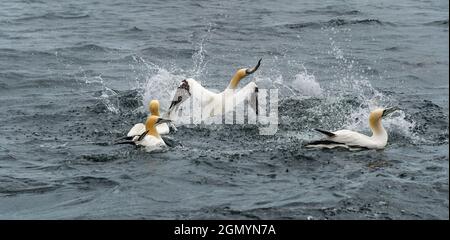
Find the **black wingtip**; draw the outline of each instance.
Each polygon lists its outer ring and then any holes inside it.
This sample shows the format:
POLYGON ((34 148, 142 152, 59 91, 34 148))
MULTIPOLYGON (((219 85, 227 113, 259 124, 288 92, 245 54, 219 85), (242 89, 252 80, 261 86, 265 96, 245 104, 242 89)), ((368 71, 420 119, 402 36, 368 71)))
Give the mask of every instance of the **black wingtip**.
POLYGON ((139 141, 143 140, 145 136, 146 136, 149 131, 150 130, 146 130, 145 132, 140 135, 137 141, 139 141))
POLYGON ((131 141, 124 141, 120 142, 115 142, 114 145, 118 145, 127 144, 135 145, 135 142, 131 141))
POLYGON ((129 142, 133 143, 132 140, 133 137, 131 136, 127 136, 119 138, 118 138, 113 141, 114 146, 115 145, 120 144, 127 144, 129 142))
POLYGON ((325 130, 315 128, 314 130, 326 135, 329 137, 334 137, 337 135, 333 133, 325 130))
POLYGON ((308 146, 323 145, 332 145, 341 144, 343 143, 334 142, 336 141, 324 140, 317 140, 315 141, 309 142, 305 144, 304 145, 304 146, 308 146))

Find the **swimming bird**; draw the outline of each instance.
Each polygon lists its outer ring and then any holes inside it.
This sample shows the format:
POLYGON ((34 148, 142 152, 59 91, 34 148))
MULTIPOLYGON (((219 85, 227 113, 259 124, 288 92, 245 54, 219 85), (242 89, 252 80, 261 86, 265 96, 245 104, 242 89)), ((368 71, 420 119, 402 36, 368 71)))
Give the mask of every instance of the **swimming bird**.
POLYGON ((161 137, 156 128, 159 125, 166 123, 170 123, 172 121, 167 119, 152 115, 147 118, 145 125, 145 129, 144 132, 138 135, 127 136, 126 141, 118 142, 115 144, 134 144, 140 146, 144 146, 146 151, 152 151, 161 149, 167 146, 164 141, 161 137))
MULTIPOLYGON (((145 132, 146 128, 144 124, 142 123, 136 123, 130 130, 127 134, 127 137, 134 136, 138 136, 145 132)), ((159 101, 157 100, 151 100, 149 104, 149 110, 150 114, 156 116, 160 116, 159 107, 159 101)), ((156 126, 156 128, 159 134, 164 135, 169 133, 170 129, 169 124, 165 123, 156 126)), ((173 127, 174 130, 176 128, 172 125, 173 127)))
POLYGON ((350 149, 383 149, 387 144, 388 139, 388 135, 386 131, 383 127, 381 122, 383 117, 384 117, 399 109, 395 107, 383 109, 383 108, 376 109, 371 112, 369 116, 369 125, 373 133, 370 137, 360 133, 349 130, 341 130, 333 132, 323 130, 319 129, 314 129, 317 131, 327 136, 326 138, 321 140, 311 142, 305 145, 305 147, 313 148, 327 148, 344 147, 350 149))
POLYGON ((170 106, 166 116, 170 119, 172 113, 177 111, 180 105, 190 97, 194 97, 200 101, 202 112, 205 115, 211 117, 220 113, 222 113, 222 107, 225 106, 225 110, 232 110, 234 105, 236 105, 247 99, 249 99, 255 103, 252 106, 255 111, 258 115, 258 107, 257 96, 258 88, 255 82, 252 81, 242 88, 237 91, 235 91, 240 81, 245 77, 255 72, 259 68, 262 59, 260 59, 255 67, 251 68, 244 68, 237 70, 226 89, 219 93, 215 93, 203 87, 199 82, 192 78, 188 78, 182 81, 178 87, 170 106))

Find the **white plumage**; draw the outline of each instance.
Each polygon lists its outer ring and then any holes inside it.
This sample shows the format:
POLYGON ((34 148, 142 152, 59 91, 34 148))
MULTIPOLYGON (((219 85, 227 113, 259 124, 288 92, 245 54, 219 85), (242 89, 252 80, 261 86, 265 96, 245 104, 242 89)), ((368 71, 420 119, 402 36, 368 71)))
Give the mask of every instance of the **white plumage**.
MULTIPOLYGON (((256 99, 258 88, 255 82, 251 82, 246 85, 242 89, 236 90, 237 86, 241 79, 255 72, 259 68, 261 60, 259 60, 257 65, 251 69, 239 69, 232 78, 227 88, 223 91, 219 93, 215 93, 203 87, 199 82, 192 78, 188 78, 182 81, 177 90, 168 111, 168 117, 170 118, 172 113, 176 111, 182 103, 191 97, 195 98, 199 102, 202 113, 202 117, 211 117, 234 109, 235 106, 247 100, 256 99), (223 107, 225 107, 225 112, 223 112, 223 107)), ((257 106, 251 106, 256 110, 257 110, 257 106)))
POLYGON ((144 146, 146 151, 153 151, 162 149, 167 146, 157 130, 157 126, 163 124, 167 124, 171 120, 164 119, 159 117, 155 115, 152 115, 147 118, 145 125, 141 123, 135 124, 131 130, 127 134, 128 141, 120 143, 125 143, 134 144, 140 146, 144 146))
POLYGON ((152 135, 146 135, 142 141, 136 142, 136 145, 139 145, 144 147, 145 151, 150 152, 152 152, 164 149, 166 146, 165 142, 163 140, 160 136, 158 137, 156 137, 152 135))
MULTIPOLYGON (((135 136, 139 136, 145 132, 146 130, 146 128, 144 124, 142 123, 137 123, 131 128, 127 134, 128 137, 135 136)), ((159 134, 164 135, 169 133, 170 131, 169 127, 167 123, 163 123, 161 124, 156 126, 156 129, 159 134)))
POLYGON ((241 89, 237 90, 228 88, 223 91, 219 93, 214 93, 208 90, 202 86, 195 80, 191 78, 186 79, 186 80, 190 86, 191 92, 191 96, 199 100, 201 107, 203 116, 210 117, 232 110, 238 105, 246 100, 251 98, 252 94, 256 94, 255 93, 257 86, 255 82, 251 82, 249 83, 241 89))
POLYGON ((169 126, 170 120, 161 118, 159 116, 159 102, 156 100, 152 100, 149 105, 149 109, 151 113, 147 118, 145 124, 141 123, 135 124, 128 132, 126 137, 117 140, 126 140, 124 141, 117 141, 116 139, 116 144, 132 144, 142 146, 144 146, 146 151, 153 151, 161 149, 167 146, 164 141, 159 134, 166 134, 170 132, 169 126))
POLYGON ((369 118, 369 125, 372 131, 372 136, 367 136, 363 134, 353 131, 349 130, 340 130, 333 132, 317 129, 316 130, 328 136, 324 139, 316 141, 306 144, 306 147, 315 148, 326 148, 345 147, 351 149, 358 149, 362 148, 373 149, 383 149, 387 144, 388 139, 388 135, 386 131, 382 125, 381 121, 383 117, 397 110, 397 108, 389 108, 385 109, 377 109, 371 112, 369 118))

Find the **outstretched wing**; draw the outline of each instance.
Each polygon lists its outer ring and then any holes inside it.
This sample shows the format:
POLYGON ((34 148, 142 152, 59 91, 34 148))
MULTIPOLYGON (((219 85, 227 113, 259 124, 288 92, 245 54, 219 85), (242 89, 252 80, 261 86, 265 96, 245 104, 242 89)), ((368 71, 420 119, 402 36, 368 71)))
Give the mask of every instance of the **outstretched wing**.
POLYGON ((183 80, 177 88, 177 89, 174 96, 170 106, 166 115, 167 118, 171 119, 171 114, 174 112, 176 112, 180 105, 185 101, 191 96, 190 89, 188 82, 185 80, 183 80))
POLYGON ((142 123, 138 123, 134 125, 127 134, 127 138, 128 137, 140 136, 144 131, 145 133, 146 128, 144 124, 142 123))
POLYGON ((135 140, 144 133, 146 133, 146 128, 144 124, 142 123, 138 123, 133 126, 127 134, 127 136, 119 138, 114 140, 114 144, 130 144, 134 145, 135 143, 134 139, 135 140))
POLYGON ((236 106, 247 100, 249 101, 249 104, 256 113, 257 115, 258 113, 258 98, 257 100, 258 88, 255 82, 250 82, 236 93, 234 96, 236 106))
POLYGON ((178 141, 166 136, 161 136, 161 137, 167 146, 169 147, 184 146, 179 142, 178 141))

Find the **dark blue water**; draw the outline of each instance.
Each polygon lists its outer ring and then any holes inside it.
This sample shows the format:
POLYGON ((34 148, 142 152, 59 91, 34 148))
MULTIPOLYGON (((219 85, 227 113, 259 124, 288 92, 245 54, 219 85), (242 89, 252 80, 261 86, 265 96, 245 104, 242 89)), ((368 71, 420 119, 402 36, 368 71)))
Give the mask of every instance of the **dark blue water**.
POLYGON ((244 4, 240 1, 29 1, 0 2, 0 215, 1 219, 102 219, 106 218, 133 219, 230 219, 448 219, 448 153, 449 74, 448 1, 250 1, 244 4), (253 65, 262 56, 262 67, 250 79, 255 79, 260 87, 279 89, 279 131, 273 136, 260 136, 256 125, 181 125, 171 137, 183 145, 161 153, 147 153, 138 148, 112 145, 112 140, 125 134, 132 125, 145 119, 148 99, 160 99, 164 111, 170 103, 172 90, 186 77, 193 77, 209 88, 224 89, 236 69, 253 65), (368 133, 367 116, 371 108, 398 105, 402 110, 383 122, 389 134, 389 145, 382 151, 307 150, 301 145, 320 136, 311 129, 317 127, 333 130, 347 128, 368 133))

